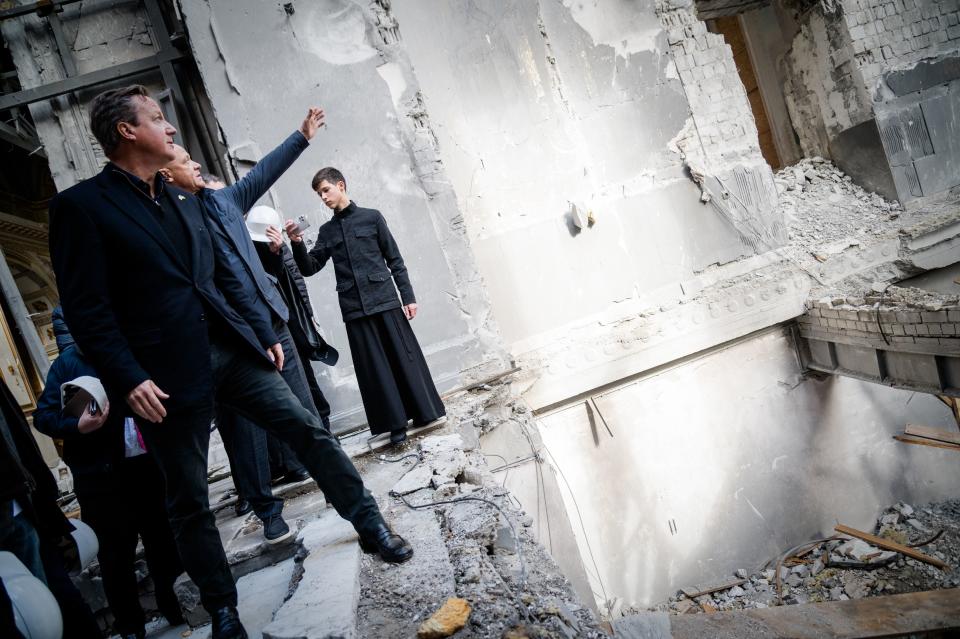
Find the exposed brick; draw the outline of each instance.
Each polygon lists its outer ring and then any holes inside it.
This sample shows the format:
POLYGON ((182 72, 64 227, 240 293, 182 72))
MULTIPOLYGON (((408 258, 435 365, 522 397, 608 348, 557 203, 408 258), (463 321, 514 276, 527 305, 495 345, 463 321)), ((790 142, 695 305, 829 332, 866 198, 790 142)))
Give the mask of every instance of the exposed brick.
POLYGON ((917 327, 920 324, 905 324, 907 325, 902 325, 906 335, 917 335, 917 327))
POLYGON ((929 326, 925 324, 916 324, 916 335, 921 336, 929 335, 930 331, 929 326))
POLYGON ((881 322, 888 323, 894 323, 898 321, 897 313, 893 311, 881 311, 879 314, 881 322))
POLYGON ((862 311, 858 311, 858 320, 865 322, 869 322, 873 321, 875 316, 872 311, 866 311, 860 310, 862 311))
MULTIPOLYGON (((825 308, 821 310, 821 316, 826 318, 839 319, 839 312, 831 308, 825 308)), ((918 317, 917 321, 919 321, 919 313, 918 317)))
POLYGON ((891 343, 915 343, 915 338, 908 336, 895 336, 891 338, 891 343))
POLYGON ((958 335, 958 325, 951 323, 944 323, 940 325, 941 327, 941 331, 943 335, 958 335))
POLYGON ((894 324, 893 326, 892 324, 892 331, 894 335, 896 335, 900 336, 905 335, 905 333, 903 325, 898 324, 894 324))
POLYGON ((934 335, 938 336, 942 334, 941 324, 933 323, 931 324, 927 324, 923 325, 928 329, 930 335, 934 335))
POLYGON ((906 324, 916 324, 921 322, 921 316, 919 312, 905 311, 896 312, 895 318, 897 323, 906 324))
POLYGON ((921 316, 922 322, 927 323, 939 323, 948 321, 948 315, 947 311, 938 311, 934 312, 922 311, 921 316))
POLYGON ((856 321, 859 319, 857 311, 849 310, 839 310, 839 318, 845 320, 856 321))

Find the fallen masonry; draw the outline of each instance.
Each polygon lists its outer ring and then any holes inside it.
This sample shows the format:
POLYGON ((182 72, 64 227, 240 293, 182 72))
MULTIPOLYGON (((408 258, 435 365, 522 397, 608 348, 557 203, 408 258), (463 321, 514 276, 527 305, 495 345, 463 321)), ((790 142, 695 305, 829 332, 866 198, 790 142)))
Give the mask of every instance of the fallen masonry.
POLYGON ((769 608, 774 606, 837 601, 960 587, 960 499, 917 507, 900 502, 884 510, 870 533, 899 544, 908 545, 946 564, 944 569, 874 546, 862 540, 841 535, 826 541, 811 544, 779 565, 780 589, 778 593, 777 558, 773 558, 761 569, 748 575, 746 570, 737 572, 747 577, 744 583, 692 599, 681 593, 649 610, 677 614, 769 608))

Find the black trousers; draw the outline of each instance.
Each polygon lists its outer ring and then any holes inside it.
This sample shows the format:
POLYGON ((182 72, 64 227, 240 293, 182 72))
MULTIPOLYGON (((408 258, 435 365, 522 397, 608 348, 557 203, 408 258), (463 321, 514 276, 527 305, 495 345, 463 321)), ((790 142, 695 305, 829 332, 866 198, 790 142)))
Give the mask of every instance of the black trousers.
MULTIPOLYGON (((322 425, 319 418, 303 407, 278 372, 246 345, 211 336, 210 354, 215 387, 215 400, 267 429, 292 447, 340 516, 352 523, 360 535, 369 535, 384 523, 378 507, 349 458, 336 440, 322 425)), ((168 512, 184 567, 199 589, 203 605, 209 611, 237 603, 237 592, 209 505, 207 478, 207 457, 213 406, 212 401, 191 411, 168 416, 159 424, 142 423, 141 429, 149 449, 158 462, 166 481, 168 512)))
POLYGON ((402 310, 398 308, 346 322, 346 329, 362 400, 371 432, 377 434, 405 428, 409 419, 416 425, 426 424, 445 415, 445 408, 433 382, 430 372, 417 340, 402 310))
POLYGON ((154 460, 146 454, 117 462, 109 472, 75 476, 75 490, 81 509, 82 520, 92 527, 99 540, 98 556, 105 594, 115 619, 114 630, 120 635, 137 633, 144 629, 145 615, 140 603, 135 568, 136 552, 139 538, 143 541, 146 562, 153 580, 158 608, 166 616, 180 611, 173 585, 183 569, 166 511, 163 478, 154 460))
MULTIPOLYGON (((262 519, 282 511, 282 499, 274 497, 270 485, 271 475, 302 471, 304 467, 290 447, 249 420, 229 409, 218 405, 216 419, 230 463, 233 479, 238 495, 249 501, 258 517, 262 519)), ((274 324, 284 355, 284 365, 281 376, 306 409, 315 414, 319 414, 313 400, 305 370, 302 366, 295 342, 285 322, 279 321, 274 324)))

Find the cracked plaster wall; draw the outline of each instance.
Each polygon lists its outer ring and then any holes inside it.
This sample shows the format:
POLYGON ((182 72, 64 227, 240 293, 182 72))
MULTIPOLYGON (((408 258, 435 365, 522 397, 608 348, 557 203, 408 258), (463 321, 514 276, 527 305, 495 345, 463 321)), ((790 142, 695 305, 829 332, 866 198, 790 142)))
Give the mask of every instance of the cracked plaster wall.
MULTIPOLYGON (((629 329, 620 337, 624 347, 600 348, 614 325, 663 306, 670 307, 697 288, 688 286, 701 270, 755 253, 756 247, 710 207, 705 207, 683 164, 689 160, 724 177, 733 192, 757 204, 755 213, 761 224, 773 225, 776 198, 769 169, 760 156, 749 106, 727 46, 694 18, 692 2, 599 2, 544 1, 483 3, 461 1, 438 4, 398 3, 393 6, 439 142, 440 156, 455 191, 505 341, 523 365, 538 373, 559 367, 569 383, 551 380, 559 394, 585 389, 584 369, 607 372, 591 379, 637 372, 624 358, 643 344, 629 329), (571 203, 590 213, 596 223, 577 229, 571 222, 571 203), (689 75, 674 60, 687 44, 691 54, 689 75), (665 12, 679 21, 666 23, 665 12)), ((670 358, 686 354, 682 346, 659 356, 670 358)))
MULTIPOLYGON (((65 37, 76 65, 78 74, 91 72, 152 55, 156 52, 144 10, 139 2, 117 2, 110 0, 85 0, 84 2, 64 7, 60 16, 65 37)), ((30 112, 48 156, 51 174, 59 191, 99 172, 106 160, 89 130, 86 108, 90 99, 104 87, 78 92, 77 98, 63 97, 30 105, 30 112)), ((57 52, 54 38, 46 20, 33 15, 0 22, 0 29, 15 64, 21 86, 26 89, 63 79, 67 76, 57 52)), ((163 89, 158 72, 135 79, 153 90, 163 89)))
MULTIPOLYGON (((506 366, 479 274, 472 257, 456 200, 436 153, 436 140, 411 65, 404 52, 402 35, 386 1, 329 0, 291 3, 292 13, 286 12, 281 4, 255 1, 212 0, 180 3, 194 54, 236 170, 241 174, 298 126, 310 104, 325 107, 328 127, 320 131, 309 148, 264 199, 287 217, 305 214, 312 225, 308 240, 331 215, 310 187, 311 178, 320 167, 334 165, 344 172, 351 197, 360 205, 379 208, 385 216, 403 252, 421 310, 413 325, 441 391, 458 385, 465 375, 493 372, 506 366)), ((323 389, 330 399, 337 428, 365 421, 335 292, 332 267, 307 280, 312 300, 325 337, 342 352, 337 367, 316 366, 323 389)))

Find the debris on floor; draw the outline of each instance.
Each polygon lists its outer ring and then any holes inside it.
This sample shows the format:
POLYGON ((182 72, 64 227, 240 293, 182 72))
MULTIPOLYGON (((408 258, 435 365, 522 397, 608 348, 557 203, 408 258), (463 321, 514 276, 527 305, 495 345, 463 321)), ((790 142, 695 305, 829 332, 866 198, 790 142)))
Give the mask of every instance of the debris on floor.
POLYGON ((471 611, 471 606, 465 599, 457 598, 449 598, 443 606, 421 625, 417 633, 418 639, 442 639, 450 636, 465 626, 471 611))
MULTIPOLYGON (((683 591, 649 610, 677 614, 687 614, 745 609, 852 599, 960 587, 960 500, 950 500, 916 508, 901 502, 883 511, 877 521, 874 532, 862 536, 879 538, 883 549, 862 539, 839 536, 807 545, 782 562, 777 575, 777 559, 772 559, 763 569, 748 576, 745 582, 733 586, 738 580, 730 579, 727 589, 688 596, 683 591), (888 549, 903 546, 929 557, 944 569, 888 549), (778 575, 782 594, 777 593, 778 575)), ((837 530, 854 531, 840 525, 837 530)), ((744 569, 734 576, 748 575, 744 569)))

